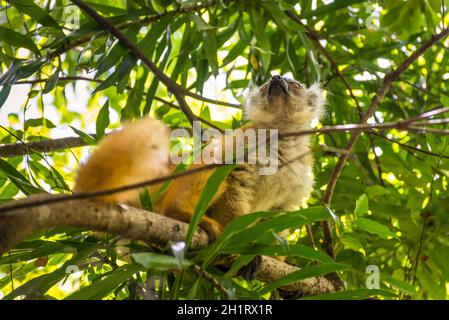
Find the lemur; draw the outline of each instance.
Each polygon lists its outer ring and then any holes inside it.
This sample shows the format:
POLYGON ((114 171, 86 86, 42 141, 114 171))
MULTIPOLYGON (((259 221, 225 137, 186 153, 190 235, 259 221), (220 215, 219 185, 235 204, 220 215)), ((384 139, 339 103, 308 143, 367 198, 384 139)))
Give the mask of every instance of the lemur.
MULTIPOLYGON (((283 210, 291 210, 301 206, 312 190, 314 180, 312 172, 313 156, 309 151, 310 137, 302 135, 293 137, 279 139, 278 152, 289 165, 281 166, 273 175, 260 175, 259 163, 238 165, 221 184, 210 204, 207 215, 203 216, 200 225, 208 234, 213 242, 220 234, 224 226, 236 217, 256 211, 283 210)), ((170 162, 169 149, 169 129, 162 122, 146 117, 125 125, 123 129, 112 133, 104 138, 85 164, 80 166, 76 180, 75 192, 95 191, 115 188, 171 174, 176 166, 170 162)), ((312 120, 322 117, 324 101, 321 88, 318 84, 307 87, 297 81, 276 75, 259 88, 250 90, 245 105, 246 116, 249 121, 241 130, 277 129, 280 133, 310 128, 312 120)), ((153 205, 154 212, 186 222, 190 221, 202 192, 213 171, 207 170, 175 179, 153 205)), ((132 190, 101 197, 104 201, 129 204, 136 206, 140 205, 139 196, 140 190, 132 190)), ((154 194, 161 185, 147 187, 150 194, 154 194)), ((193 163, 190 168, 203 167, 205 163, 193 163)))

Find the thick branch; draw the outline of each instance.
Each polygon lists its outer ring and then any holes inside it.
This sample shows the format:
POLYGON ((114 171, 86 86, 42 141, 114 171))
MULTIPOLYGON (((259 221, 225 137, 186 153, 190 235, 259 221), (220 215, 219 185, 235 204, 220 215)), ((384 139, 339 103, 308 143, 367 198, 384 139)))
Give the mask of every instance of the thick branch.
MULTIPOLYGON (((127 206, 122 205, 108 204, 92 200, 74 200, 63 203, 55 203, 34 207, 5 212, 0 215, 0 254, 12 248, 25 238, 34 232, 51 227, 74 227, 106 232, 127 238, 140 240, 161 245, 165 244, 169 241, 184 241, 188 226, 184 223, 157 214, 127 206)), ((208 236, 201 230, 196 233, 192 242, 192 248, 199 248, 208 245, 208 236)), ((36 201, 36 198, 43 199, 55 197, 47 195, 40 195, 17 201, 22 202, 36 201)))
MULTIPOLYGON (((29 208, 11 211, 0 214, 0 254, 12 248, 32 233, 51 227, 73 227, 101 231, 120 236, 125 238, 139 240, 164 246, 171 241, 184 241, 187 232, 188 224, 157 214, 136 208, 90 200, 76 200, 65 203, 55 203, 29 208)), ((293 266, 269 257, 263 257, 261 267, 255 276, 262 281, 269 282, 277 280, 298 269, 297 267, 293 266)), ((281 288, 287 291, 297 291, 305 295, 313 295, 335 291, 334 287, 325 277, 313 277, 281 288)), ((191 245, 193 249, 199 249, 208 245, 209 241, 207 234, 199 228, 195 234, 191 245)), ((55 196, 42 195, 20 200, 20 202, 30 201, 34 198, 50 198, 55 196)))
MULTIPOLYGON (((275 281, 284 277, 293 272, 297 271, 299 267, 284 263, 271 257, 266 256, 262 256, 262 261, 260 269, 254 276, 259 280, 267 283, 275 281)), ((292 283, 287 286, 281 287, 284 291, 296 292, 300 292, 307 296, 311 296, 336 291, 335 286, 327 278, 320 276, 314 277, 292 283)))

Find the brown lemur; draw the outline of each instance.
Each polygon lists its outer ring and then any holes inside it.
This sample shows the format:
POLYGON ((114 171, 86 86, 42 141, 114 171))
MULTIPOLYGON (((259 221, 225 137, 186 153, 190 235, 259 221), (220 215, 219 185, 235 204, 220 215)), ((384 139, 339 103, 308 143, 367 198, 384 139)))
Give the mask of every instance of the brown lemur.
MULTIPOLYGON (((291 210, 301 206, 308 197, 312 189, 314 181, 312 173, 313 157, 309 151, 310 137, 304 135, 279 139, 278 152, 289 165, 281 166, 273 175, 260 175, 259 164, 243 164, 236 167, 221 184, 208 209, 208 214, 202 218, 200 225, 208 234, 212 241, 218 237, 226 224, 236 217, 256 211, 283 210, 291 210)), ((75 192, 95 191, 115 188, 170 174, 176 166, 170 162, 169 151, 169 129, 159 121, 147 117, 126 125, 122 130, 112 133, 104 138, 85 164, 80 166, 76 181, 75 192)), ((276 75, 261 87, 251 90, 247 98, 245 112, 249 122, 241 130, 278 129, 279 133, 310 128, 313 119, 320 118, 323 113, 324 100, 320 86, 316 84, 308 88, 299 82, 276 75)), ((214 170, 207 170, 175 179, 152 206, 157 213, 189 223, 205 185, 214 170)), ((103 196, 102 200, 139 206, 139 189, 103 196)), ((159 190, 160 185, 148 187, 150 195, 159 190)), ((191 169, 206 165, 203 163, 190 165, 191 169)))

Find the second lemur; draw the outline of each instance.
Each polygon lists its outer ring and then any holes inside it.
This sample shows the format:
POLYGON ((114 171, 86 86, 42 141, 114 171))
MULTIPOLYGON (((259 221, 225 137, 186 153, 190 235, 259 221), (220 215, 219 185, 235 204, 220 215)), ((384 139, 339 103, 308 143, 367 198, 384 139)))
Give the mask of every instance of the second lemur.
MULTIPOLYGON (((274 175, 260 175, 259 164, 242 164, 235 168, 221 184, 208 209, 208 214, 202 218, 200 225, 208 234, 212 242, 219 236, 224 226, 234 218, 251 212, 275 210, 292 210, 302 205, 312 190, 314 179, 312 173, 313 157, 309 151, 310 137, 305 135, 279 139, 278 151, 282 158, 282 162, 288 162, 288 165, 280 166, 274 175)), ((177 167, 169 161, 169 129, 160 122, 148 117, 126 125, 122 130, 112 133, 104 138, 85 164, 80 166, 76 180, 75 192, 84 192, 111 189, 144 181, 170 174, 177 167)), ((249 122, 241 130, 278 129, 280 133, 310 128, 313 119, 320 118, 323 113, 324 100, 319 85, 306 86, 297 81, 274 75, 270 80, 259 88, 251 90, 247 98, 245 108, 247 118, 249 122)), ((175 179, 153 205, 154 212, 189 223, 205 185, 213 171, 207 170, 175 179)), ((133 190, 102 197, 101 200, 140 206, 139 190, 133 190)), ((150 195, 156 193, 161 185, 148 187, 150 195)), ((206 165, 201 163, 190 165, 191 169, 206 165)))

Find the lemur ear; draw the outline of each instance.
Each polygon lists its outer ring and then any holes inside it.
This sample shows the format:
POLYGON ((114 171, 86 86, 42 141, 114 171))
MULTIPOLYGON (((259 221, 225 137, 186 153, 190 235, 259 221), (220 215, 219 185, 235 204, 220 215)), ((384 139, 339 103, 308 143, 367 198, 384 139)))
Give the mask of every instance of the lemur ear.
POLYGON ((317 118, 321 119, 324 115, 325 111, 324 104, 325 106, 325 100, 323 91, 321 87, 320 83, 314 83, 308 88, 308 92, 307 103, 309 107, 313 108, 314 112, 315 113, 317 118))

